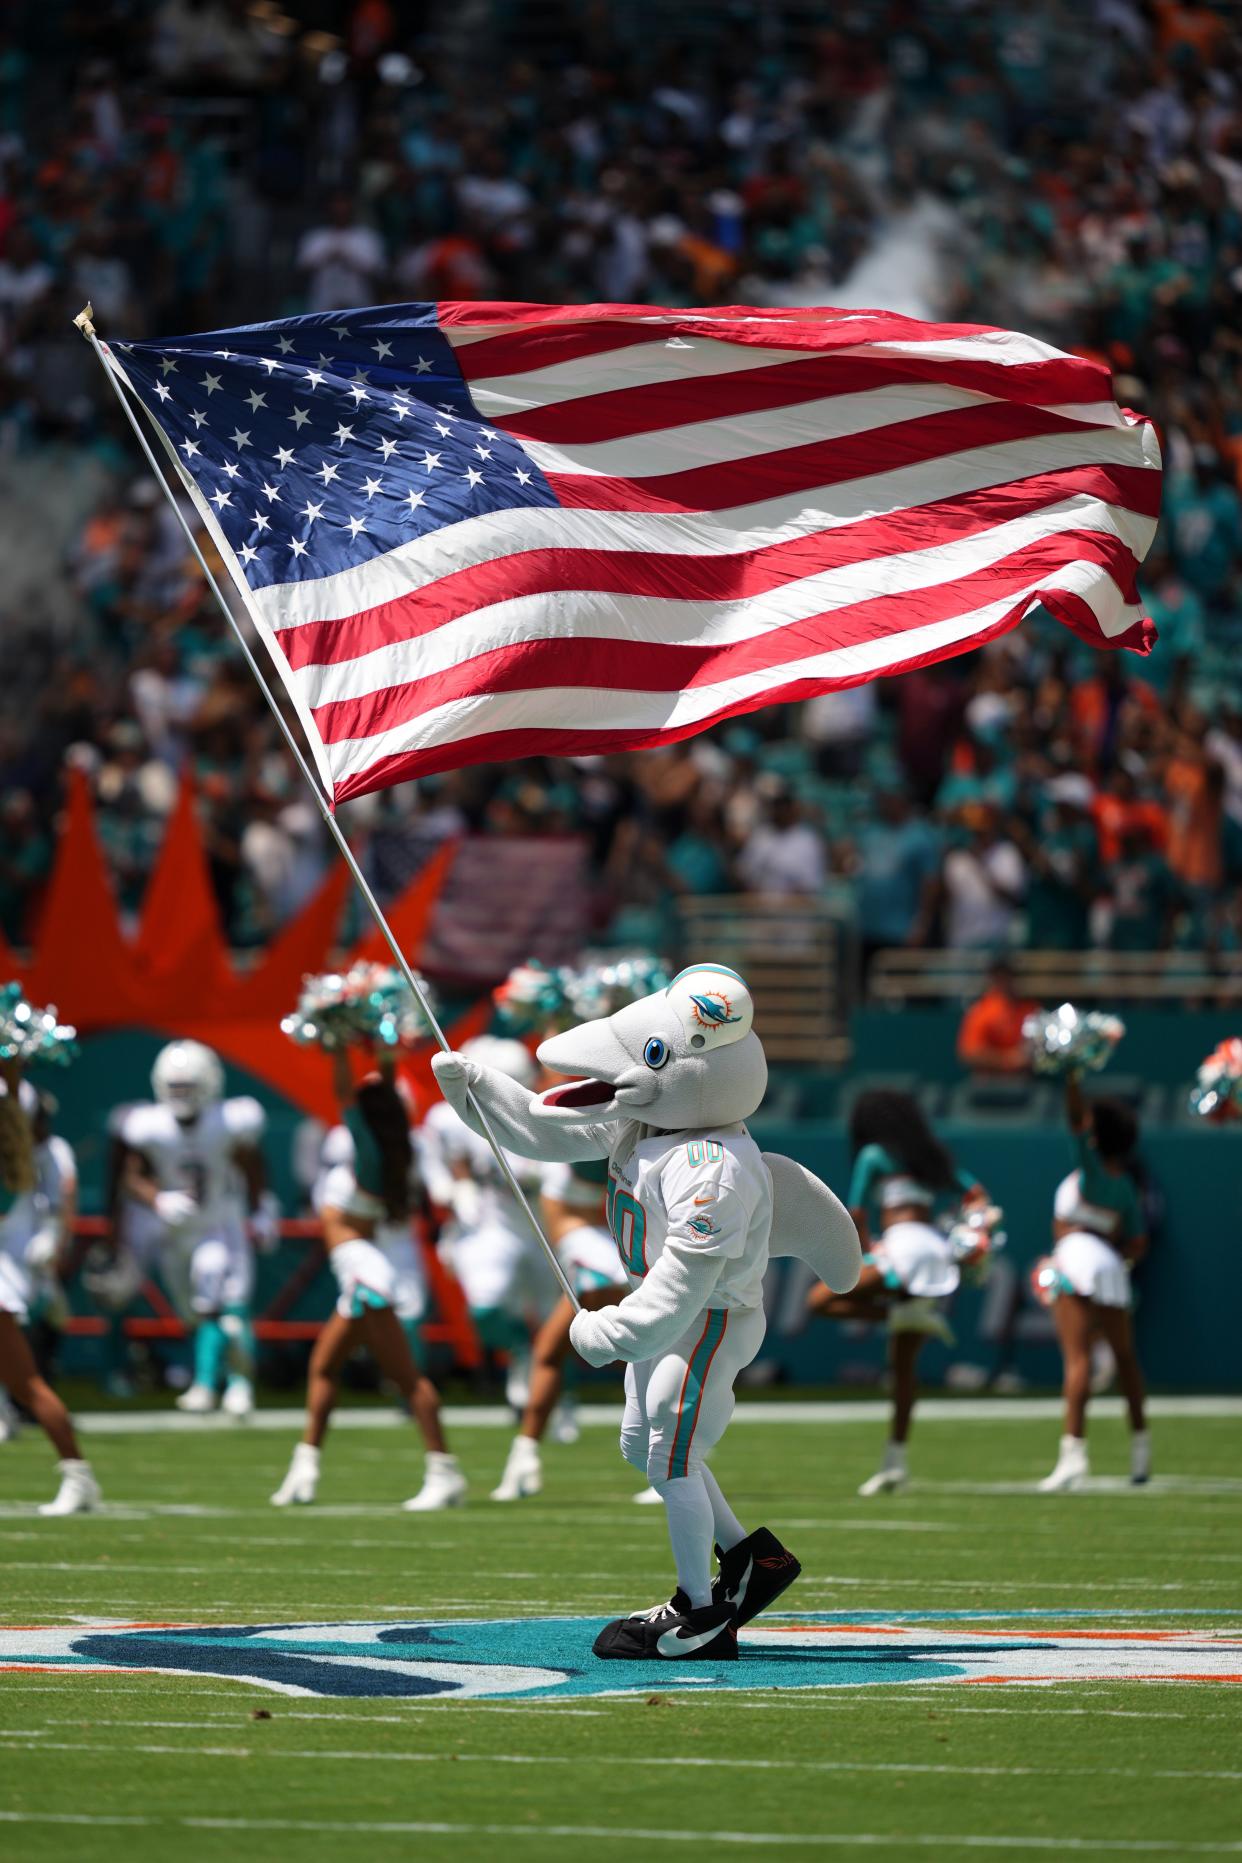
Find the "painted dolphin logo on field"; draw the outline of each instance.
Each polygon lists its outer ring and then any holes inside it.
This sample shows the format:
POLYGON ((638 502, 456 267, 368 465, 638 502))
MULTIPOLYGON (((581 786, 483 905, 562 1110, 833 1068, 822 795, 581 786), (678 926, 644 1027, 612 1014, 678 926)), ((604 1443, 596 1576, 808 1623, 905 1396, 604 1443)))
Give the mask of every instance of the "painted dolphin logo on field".
MULTIPOLYGON (((117 1671, 209 1676, 295 1696, 436 1700, 504 1696, 542 1699, 639 1693, 673 1685, 666 1663, 629 1664, 620 1685, 615 1665, 594 1660, 590 1644, 604 1620, 565 1617, 405 1623, 313 1622, 220 1626, 115 1624, 0 1629, 0 1668, 59 1674, 70 1689, 73 1675, 117 1671)), ((1043 1629, 1062 1613, 910 1612, 858 1619, 847 1613, 806 1613, 743 1629, 738 1663, 694 1666, 695 1692, 757 1688, 818 1689, 902 1684, 1110 1680, 1237 1681, 1242 1677, 1242 1637, 1221 1637, 1136 1623, 1139 1613, 1126 1613, 1126 1628, 1043 1629)), ((1185 1614, 1151 1612, 1156 1620, 1185 1614)))

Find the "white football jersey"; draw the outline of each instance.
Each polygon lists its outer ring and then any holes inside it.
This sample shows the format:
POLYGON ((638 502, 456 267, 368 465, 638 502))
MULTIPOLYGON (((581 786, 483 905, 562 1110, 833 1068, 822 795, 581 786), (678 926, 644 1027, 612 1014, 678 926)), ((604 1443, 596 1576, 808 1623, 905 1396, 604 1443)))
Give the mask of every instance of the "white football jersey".
MULTIPOLYGON (((431 1106, 417 1135, 419 1163, 428 1192, 437 1203, 451 1208, 454 1167, 464 1163, 478 1192, 477 1213, 470 1229, 508 1229, 524 1243, 530 1239, 530 1228, 518 1202, 505 1183, 488 1142, 468 1128, 445 1100, 431 1106)), ((537 1186, 540 1164, 507 1151, 504 1156, 524 1189, 537 1186)))
POLYGON ((129 1108, 119 1127, 120 1140, 147 1159, 159 1189, 186 1192, 199 1208, 199 1229, 221 1221, 237 1221, 245 1214, 245 1185, 233 1156, 237 1146, 258 1144, 265 1127, 265 1114, 257 1099, 240 1097, 213 1103, 193 1123, 181 1124, 168 1106, 149 1102, 129 1108))
POLYGON ((699 1254, 720 1258, 724 1264, 709 1304, 714 1308, 761 1308, 773 1208, 771 1177, 758 1146, 742 1124, 690 1132, 658 1132, 629 1121, 620 1130, 608 1165, 607 1220, 632 1287, 638 1286, 659 1257, 670 1234, 699 1254))

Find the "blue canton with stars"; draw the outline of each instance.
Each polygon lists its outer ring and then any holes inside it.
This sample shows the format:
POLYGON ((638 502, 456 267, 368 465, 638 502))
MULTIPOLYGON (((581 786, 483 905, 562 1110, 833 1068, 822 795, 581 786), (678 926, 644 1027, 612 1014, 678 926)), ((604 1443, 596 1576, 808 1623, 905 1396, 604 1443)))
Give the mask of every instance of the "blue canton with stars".
POLYGON ((114 356, 209 508, 252 589, 314 579, 364 565, 381 554, 459 521, 502 510, 559 503, 545 477, 519 443, 486 423, 474 406, 451 346, 438 328, 435 304, 412 304, 314 315, 152 342, 112 343, 114 356))

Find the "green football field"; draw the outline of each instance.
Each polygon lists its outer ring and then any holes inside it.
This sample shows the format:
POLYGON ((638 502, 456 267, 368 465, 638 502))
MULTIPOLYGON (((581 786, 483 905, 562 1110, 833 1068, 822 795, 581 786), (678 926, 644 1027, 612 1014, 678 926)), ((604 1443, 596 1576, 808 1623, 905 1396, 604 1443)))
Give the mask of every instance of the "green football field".
POLYGON ((634 1507, 612 1428, 593 1420, 574 1447, 547 1450, 545 1495, 514 1507, 489 1504, 508 1435, 477 1420, 454 1434, 474 1487, 468 1507, 436 1516, 405 1516, 395 1505, 418 1485, 414 1437, 378 1411, 355 1416, 328 1443, 319 1506, 280 1513, 266 1505, 292 1440, 267 1417, 251 1428, 92 1430, 88 1446, 110 1504, 101 1517, 44 1522, 30 1505, 53 1490, 50 1454, 33 1432, 0 1449, 0 1854, 10 1859, 502 1859, 864 1851, 869 1855, 1224 1856, 1242 1850, 1242 1409, 1219 1403, 1202 1416, 1156 1414, 1157 1481, 1145 1492, 1124 1485, 1125 1431, 1113 1416, 1094 1424, 1092 1490, 1058 1498, 1031 1492, 1056 1453, 1057 1421, 1013 1405, 996 1418, 969 1406, 919 1423, 909 1492, 865 1503, 853 1491, 875 1464, 884 1429, 867 1411, 766 1406, 734 1424, 713 1465, 747 1525, 770 1524, 802 1558, 804 1575, 736 1666, 599 1664, 589 1653, 597 1621, 669 1595, 669 1564, 660 1509, 634 1507))

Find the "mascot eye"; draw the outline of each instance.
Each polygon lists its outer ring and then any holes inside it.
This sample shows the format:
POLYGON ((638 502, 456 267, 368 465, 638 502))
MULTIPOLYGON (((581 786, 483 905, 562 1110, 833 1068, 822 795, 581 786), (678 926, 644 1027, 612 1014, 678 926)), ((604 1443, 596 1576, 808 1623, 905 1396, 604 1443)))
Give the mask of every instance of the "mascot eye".
POLYGON ((656 1070, 663 1068, 669 1058, 669 1048, 664 1039, 658 1036, 653 1036, 646 1042, 643 1052, 644 1063, 651 1069, 656 1070))

